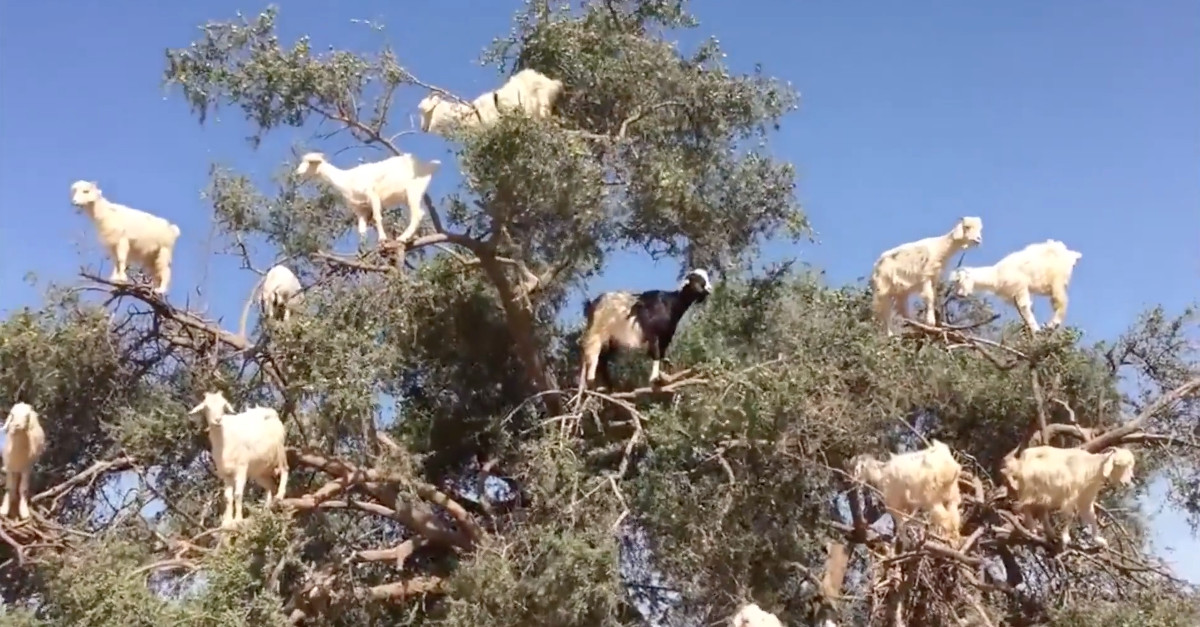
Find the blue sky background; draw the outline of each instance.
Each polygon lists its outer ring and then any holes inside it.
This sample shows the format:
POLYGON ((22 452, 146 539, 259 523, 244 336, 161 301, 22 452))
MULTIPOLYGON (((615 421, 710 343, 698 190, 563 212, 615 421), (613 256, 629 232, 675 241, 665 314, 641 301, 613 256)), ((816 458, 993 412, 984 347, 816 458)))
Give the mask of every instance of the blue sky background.
MULTIPOLYGON (((944 231, 962 214, 985 219, 984 244, 966 256, 968 265, 988 264, 1032 241, 1057 238, 1084 254, 1073 279, 1068 322, 1084 328, 1087 342, 1115 336, 1153 303, 1179 311, 1193 298, 1200 261, 1196 223, 1200 206, 1200 5, 1193 0, 971 3, 944 1, 879 3, 698 0, 692 7, 703 23, 701 34, 719 37, 735 70, 748 71, 758 62, 802 91, 801 110, 787 118, 775 141, 775 151, 798 166, 799 193, 818 232, 819 245, 772 245, 770 256, 794 256, 825 269, 831 283, 859 282, 882 249, 944 231)), ((247 0, 202 2, 0 2, 0 275, 0 314, 38 301, 39 290, 22 279, 29 270, 49 280, 71 281, 82 263, 97 267, 104 258, 89 222, 69 205, 69 185, 76 179, 98 180, 108 198, 170 218, 182 228, 170 299, 207 309, 231 327, 256 276, 237 269, 236 259, 212 256, 210 208, 200 197, 214 160, 265 177, 290 158, 288 147, 309 134, 283 130, 254 152, 243 139, 249 132, 236 110, 226 110, 201 128, 180 99, 160 87, 165 48, 187 46, 206 20, 256 13, 266 5, 247 0)), ((508 32, 516 1, 441 0, 433 3, 397 3, 380 0, 340 3, 309 0, 281 3, 280 33, 287 40, 309 33, 315 48, 374 49, 386 39, 417 76, 469 97, 500 84, 495 72, 473 61, 492 38, 508 32), (390 25, 383 35, 350 20, 376 19, 390 25)), ((617 287, 643 289, 673 284, 679 268, 631 254, 616 259, 588 291, 617 287)), ((1160 506, 1165 496, 1156 488, 1146 507, 1156 518, 1156 545, 1184 557, 1200 549, 1180 515, 1160 506)), ((453 164, 440 137, 401 137, 401 148, 453 164)), ((393 124, 405 129, 422 92, 401 90, 393 124)), ((430 189, 436 199, 457 185, 449 166, 430 189)), ((1200 562, 1177 560, 1180 574, 1200 583, 1200 562)), ((378 154, 343 152, 340 162, 378 154)), ((1044 321, 1049 307, 1039 300, 1034 310, 1044 321)), ((259 266, 268 267, 272 251, 262 251, 259 266)))

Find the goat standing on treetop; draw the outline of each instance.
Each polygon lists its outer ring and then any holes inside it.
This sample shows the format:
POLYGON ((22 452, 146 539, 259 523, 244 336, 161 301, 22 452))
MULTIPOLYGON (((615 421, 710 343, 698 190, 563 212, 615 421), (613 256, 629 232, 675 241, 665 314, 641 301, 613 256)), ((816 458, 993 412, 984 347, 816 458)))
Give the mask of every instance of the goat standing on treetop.
POLYGON ((978 290, 988 291, 1007 299, 1014 305, 1029 330, 1034 333, 1040 329, 1033 313, 1031 294, 1049 295, 1054 311, 1053 317, 1046 326, 1053 329, 1064 322, 1068 301, 1067 289, 1075 266, 1082 256, 1080 252, 1071 250, 1061 241, 1052 239, 1031 244, 1006 256, 992 266, 972 267, 962 267, 952 272, 949 281, 955 288, 955 294, 960 297, 967 296, 978 290))
POLYGON ((853 478, 876 488, 893 519, 896 539, 903 538, 906 518, 918 510, 928 510, 931 523, 940 528, 952 542, 957 542, 960 536, 961 518, 959 510, 961 498, 958 482, 962 469, 946 444, 934 438, 928 447, 915 451, 891 455, 885 462, 867 454, 857 455, 851 462, 853 478))
POLYGON ((919 294, 925 305, 924 324, 936 326, 935 309, 936 288, 948 260, 953 254, 981 244, 983 223, 980 217, 966 216, 960 218, 950 232, 941 235, 925 238, 894 247, 882 253, 874 264, 870 282, 872 290, 872 309, 875 320, 884 327, 888 336, 894 336, 892 312, 909 319, 908 299, 913 294, 919 294))
POLYGON ((383 223, 382 213, 384 208, 399 205, 406 206, 411 214, 408 224, 397 240, 402 244, 414 237, 420 222, 426 213, 423 201, 432 177, 441 165, 439 160, 423 161, 407 153, 374 162, 364 163, 348 169, 341 169, 328 162, 322 153, 312 152, 304 154, 295 174, 304 178, 319 177, 336 189, 355 216, 360 242, 366 238, 368 217, 373 221, 380 243, 388 239, 383 223))
POLYGON ((579 385, 582 390, 594 384, 598 371, 606 386, 612 387, 608 364, 615 351, 644 349, 652 360, 650 381, 653 385, 662 379, 661 364, 681 318, 693 303, 702 303, 712 290, 707 271, 700 269, 693 269, 687 273, 676 291, 651 290, 638 294, 622 291, 607 292, 584 304, 586 327, 581 338, 582 362, 579 385))
POLYGON ((116 283, 128 282, 127 270, 128 262, 132 260, 154 277, 155 285, 152 292, 164 296, 169 289, 174 248, 181 232, 178 226, 161 217, 109 201, 103 195, 96 182, 79 180, 71 185, 71 202, 94 221, 99 240, 111 257, 114 267, 109 280, 116 283))
MULTIPOLYGON (((1092 453, 1080 448, 1063 448, 1044 445, 1027 448, 1018 456, 1011 453, 1005 457, 1001 473, 1015 494, 1016 513, 1020 514, 1028 528, 1033 528, 1031 514, 1040 513, 1043 523, 1049 532, 1049 511, 1059 510, 1071 517, 1078 516, 1091 533, 1097 545, 1107 545, 1107 541, 1099 534, 1094 505, 1100 491, 1106 483, 1128 485, 1132 482, 1136 458, 1129 449, 1118 447, 1111 448, 1099 453, 1092 453)), ((1061 542, 1064 547, 1070 542, 1069 526, 1071 522, 1070 517, 1063 526, 1061 542)))

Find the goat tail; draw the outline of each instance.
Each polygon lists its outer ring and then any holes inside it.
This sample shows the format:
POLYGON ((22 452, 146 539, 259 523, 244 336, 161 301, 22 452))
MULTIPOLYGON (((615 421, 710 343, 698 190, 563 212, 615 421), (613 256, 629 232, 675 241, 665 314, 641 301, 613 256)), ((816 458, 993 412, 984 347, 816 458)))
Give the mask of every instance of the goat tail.
POLYGON ((178 225, 172 224, 171 225, 171 231, 177 239, 181 234, 181 230, 178 225))

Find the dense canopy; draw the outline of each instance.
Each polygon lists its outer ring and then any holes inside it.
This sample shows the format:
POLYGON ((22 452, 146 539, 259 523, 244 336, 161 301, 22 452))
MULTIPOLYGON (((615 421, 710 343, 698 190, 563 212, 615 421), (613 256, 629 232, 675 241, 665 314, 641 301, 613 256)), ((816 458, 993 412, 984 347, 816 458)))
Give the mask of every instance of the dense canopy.
MULTIPOLYGON (((984 299, 941 297, 943 328, 913 324, 902 338, 886 338, 870 320, 870 294, 860 286, 834 286, 787 263, 763 268, 755 256, 765 240, 802 240, 810 226, 796 199, 794 167, 773 157, 767 141, 798 100, 792 87, 763 73, 733 74, 715 39, 684 51, 669 42, 672 31, 698 27, 684 0, 588 0, 580 6, 531 0, 515 15, 515 28, 484 52, 500 80, 519 68, 535 68, 567 85, 552 118, 506 115, 494 126, 461 130, 451 137, 460 186, 432 203, 433 217, 408 247, 365 247, 358 255, 334 250, 354 221, 334 191, 298 180, 293 155, 258 153, 281 173, 268 187, 218 164, 207 191, 220 232, 234 248, 287 260, 306 286, 304 302, 288 322, 261 320, 246 333, 137 286, 114 286, 94 275, 49 291, 41 306, 14 311, 0 325, 0 399, 29 402, 42 414, 50 445, 33 474, 33 520, 5 521, 0 539, 1 625, 368 625, 525 626, 714 625, 751 600, 795 626, 830 618, 842 625, 1195 625, 1200 618, 1197 596, 1151 557, 1135 500, 1155 476, 1169 477, 1177 502, 1200 514, 1200 459, 1194 444, 1200 371, 1192 351, 1193 313, 1151 309, 1117 340, 1084 346, 1074 327, 1029 336, 1019 324, 996 320, 984 299), (620 359, 614 392, 577 394, 580 288, 617 252, 630 249, 712 271, 716 290, 689 312, 671 349, 672 382, 649 388, 644 358, 620 359), (1100 516, 1110 547, 1056 545, 1054 537, 1019 526, 998 470, 1005 454, 1023 444, 1046 442, 1096 451, 1121 443, 1137 453, 1136 483, 1103 492, 1100 516), (931 534, 885 560, 890 528, 876 497, 849 480, 847 462, 857 454, 909 451, 932 437, 950 444, 969 474, 963 509, 965 545, 954 547, 931 534), (268 511, 251 487, 247 521, 235 531, 219 531, 222 501, 203 424, 185 416, 203 393, 217 388, 239 408, 261 403, 278 409, 287 427, 293 476, 286 499, 268 511)), ((394 119, 437 84, 437 77, 413 76, 393 51, 329 51, 317 40, 280 41, 274 11, 207 24, 198 40, 167 51, 165 80, 202 121, 219 108, 240 111, 262 136, 287 133, 328 155, 352 145, 399 155, 394 119)))

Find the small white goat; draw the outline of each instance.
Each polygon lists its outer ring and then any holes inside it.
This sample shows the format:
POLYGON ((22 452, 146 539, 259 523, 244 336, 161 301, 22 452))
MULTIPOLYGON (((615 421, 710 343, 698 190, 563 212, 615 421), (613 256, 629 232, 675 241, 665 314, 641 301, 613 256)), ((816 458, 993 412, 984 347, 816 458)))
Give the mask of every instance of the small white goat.
POLYGON ((319 177, 338 190, 357 219, 357 229, 361 240, 366 238, 368 217, 374 222, 380 243, 388 239, 382 220, 382 208, 398 205, 406 206, 410 213, 409 223, 399 238, 400 243, 407 242, 415 233, 426 212, 422 203, 433 176, 439 168, 440 160, 423 161, 408 153, 375 162, 366 163, 343 170, 328 162, 322 153, 311 152, 304 155, 296 172, 304 178, 319 177))
POLYGON ((549 117, 553 107, 563 92, 563 84, 560 80, 551 79, 538 71, 526 68, 519 71, 510 77, 496 92, 496 105, 499 110, 517 109, 532 117, 539 118, 549 117))
POLYGON ((18 519, 27 519, 31 516, 28 501, 30 488, 29 483, 33 465, 45 450, 45 435, 40 423, 38 413, 29 405, 23 402, 14 404, 7 416, 3 426, 6 436, 3 452, 4 469, 6 477, 6 491, 3 502, 0 506, 0 518, 8 517, 11 503, 14 498, 18 500, 18 519))
POLYGON ((730 621, 730 627, 783 627, 783 623, 773 614, 762 609, 755 603, 750 603, 740 608, 730 621))
POLYGON ((1037 332, 1039 327, 1032 310, 1031 293, 1050 297, 1055 314, 1046 327, 1050 329, 1061 324, 1065 318, 1068 301, 1067 289, 1076 263, 1083 255, 1079 252, 1070 250, 1063 242, 1051 239, 1044 242, 1033 243, 1018 251, 1011 253, 992 266, 960 268, 951 273, 950 280, 958 296, 967 296, 977 289, 989 291, 1012 302, 1031 332, 1037 332))
MULTIPOLYGON (((1117 447, 1108 449, 1100 453, 1091 453, 1080 448, 1062 448, 1051 446, 1037 446, 1025 449, 1020 456, 1007 455, 1001 473, 1015 491, 1016 512, 1020 513, 1028 528, 1032 523, 1031 513, 1040 513, 1049 530, 1048 512, 1056 509, 1071 517, 1078 516, 1087 527, 1098 544, 1107 546, 1107 541, 1099 534, 1094 508, 1095 501, 1100 490, 1106 482, 1127 485, 1132 482, 1135 460, 1133 453, 1125 448, 1117 447)), ((1069 519, 1064 525, 1061 536, 1063 547, 1070 542, 1069 519)))
POLYGON ((916 451, 893 455, 885 462, 864 454, 855 457, 852 462, 854 480, 869 484, 880 491, 884 503, 893 518, 896 538, 903 538, 904 518, 919 510, 928 510, 931 523, 941 528, 953 543, 959 539, 961 521, 959 509, 961 498, 958 481, 962 468, 946 444, 934 438, 927 448, 916 451))
POLYGON ((153 292, 166 295, 171 277, 171 265, 174 246, 180 234, 180 228, 165 219, 149 213, 111 202, 104 198, 97 183, 80 180, 71 185, 72 203, 90 216, 95 224, 100 242, 107 250, 114 263, 114 269, 110 277, 112 282, 127 282, 127 265, 129 260, 133 260, 154 277, 156 283, 153 292))
POLYGON ((258 292, 261 315, 265 318, 272 318, 287 321, 290 317, 291 310, 299 301, 301 297, 302 287, 298 279, 292 271, 285 266, 277 263, 256 284, 244 305, 239 326, 239 335, 244 338, 247 318, 254 294, 258 292))
POLYGON ((420 101, 418 108, 420 119, 421 131, 445 136, 448 131, 456 125, 473 126, 493 124, 499 117, 498 98, 496 91, 487 91, 474 99, 470 104, 451 99, 438 92, 432 92, 420 101))
POLYGON ((289 269, 282 265, 275 265, 267 273, 262 281, 260 297, 260 305, 263 315, 281 319, 286 322, 290 316, 291 305, 294 299, 300 294, 302 287, 296 275, 289 269))
POLYGON ((203 414, 207 422, 212 455, 217 476, 224 482, 225 508, 222 523, 223 528, 232 527, 236 521, 243 520, 243 497, 245 484, 248 477, 266 490, 265 504, 269 508, 273 500, 274 474, 279 473, 278 498, 284 498, 288 479, 288 466, 285 441, 286 431, 276 411, 268 407, 253 407, 241 413, 234 413, 234 409, 220 392, 205 393, 203 401, 189 411, 189 415, 203 414))
POLYGON ((982 243, 982 220, 977 217, 962 217, 951 231, 941 236, 930 237, 897 246, 882 253, 874 265, 871 280, 873 295, 873 312, 876 320, 885 326, 888 336, 894 335, 891 314, 893 310, 902 318, 910 318, 907 299, 917 292, 925 303, 924 323, 931 326, 936 325, 935 312, 936 284, 940 279, 949 258, 957 252, 982 243))

